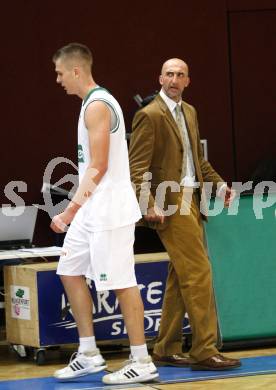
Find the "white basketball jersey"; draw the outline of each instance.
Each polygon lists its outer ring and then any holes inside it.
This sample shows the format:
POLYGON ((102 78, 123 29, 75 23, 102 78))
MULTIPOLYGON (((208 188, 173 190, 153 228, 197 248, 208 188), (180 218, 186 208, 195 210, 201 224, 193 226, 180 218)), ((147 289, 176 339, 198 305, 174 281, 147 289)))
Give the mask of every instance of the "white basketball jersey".
POLYGON ((84 116, 87 106, 94 101, 102 101, 109 107, 111 114, 111 122, 109 151, 108 168, 94 192, 84 205, 80 209, 76 217, 81 219, 87 229, 91 231, 99 231, 112 229, 132 224, 138 221, 141 217, 140 209, 133 189, 131 184, 129 167, 128 152, 123 114, 119 104, 113 96, 106 90, 100 87, 95 87, 83 101, 78 124, 78 151, 79 181, 81 181, 84 174, 90 163, 91 154, 90 154, 88 130, 85 125, 84 116))

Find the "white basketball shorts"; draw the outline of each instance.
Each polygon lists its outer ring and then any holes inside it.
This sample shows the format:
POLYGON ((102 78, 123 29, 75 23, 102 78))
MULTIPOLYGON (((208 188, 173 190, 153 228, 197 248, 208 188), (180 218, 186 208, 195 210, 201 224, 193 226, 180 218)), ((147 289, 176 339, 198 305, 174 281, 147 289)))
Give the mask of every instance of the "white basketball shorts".
POLYGON ((62 254, 59 261, 57 269, 57 275, 63 275, 76 276, 83 275, 88 278, 94 280, 97 291, 112 290, 132 287, 137 285, 134 266, 135 263, 133 249, 135 224, 133 224, 115 229, 96 232, 88 231, 76 218, 72 223, 67 232, 62 249, 62 254))

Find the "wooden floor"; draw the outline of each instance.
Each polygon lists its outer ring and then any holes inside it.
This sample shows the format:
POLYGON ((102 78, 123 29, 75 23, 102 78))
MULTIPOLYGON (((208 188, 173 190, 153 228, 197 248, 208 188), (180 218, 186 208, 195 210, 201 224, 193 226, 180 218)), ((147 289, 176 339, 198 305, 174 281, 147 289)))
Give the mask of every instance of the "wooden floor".
MULTIPOLYGON (((68 348, 56 351, 48 351, 45 365, 39 366, 31 359, 23 360, 19 360, 17 355, 11 351, 9 346, 4 341, 0 345, 0 380, 20 379, 51 376, 55 370, 64 366, 68 361, 72 350, 68 348)), ((158 389, 163 390, 178 390, 182 389, 197 390, 242 390, 244 389, 253 390, 257 389, 276 390, 276 374, 274 375, 262 375, 206 381, 184 383, 167 385, 151 384, 138 388, 142 390, 158 389)), ((229 352, 224 354, 234 357, 250 357, 259 356, 276 355, 276 347, 261 349, 250 349, 241 351, 229 352)), ((105 358, 108 362, 108 368, 112 370, 120 365, 128 356, 128 352, 103 353, 105 358)))

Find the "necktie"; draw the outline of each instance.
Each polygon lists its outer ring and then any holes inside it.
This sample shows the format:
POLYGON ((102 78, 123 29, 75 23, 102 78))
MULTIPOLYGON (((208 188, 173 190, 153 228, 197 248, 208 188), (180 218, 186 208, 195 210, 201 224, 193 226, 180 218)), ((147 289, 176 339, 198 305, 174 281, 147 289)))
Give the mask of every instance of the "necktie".
POLYGON ((179 128, 182 141, 183 145, 183 154, 182 167, 181 180, 185 176, 187 167, 187 157, 188 143, 186 131, 185 126, 184 128, 183 118, 181 114, 181 109, 180 105, 177 104, 175 108, 175 112, 176 116, 175 117, 178 128, 179 128))

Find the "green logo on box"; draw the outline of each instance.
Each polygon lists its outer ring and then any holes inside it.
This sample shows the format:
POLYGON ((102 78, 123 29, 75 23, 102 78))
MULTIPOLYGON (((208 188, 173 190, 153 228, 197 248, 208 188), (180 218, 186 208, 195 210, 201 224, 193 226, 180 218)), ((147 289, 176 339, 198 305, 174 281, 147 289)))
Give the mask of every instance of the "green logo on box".
POLYGON ((25 290, 19 289, 18 289, 16 293, 16 296, 20 298, 22 298, 23 297, 25 292, 23 291, 25 290))

